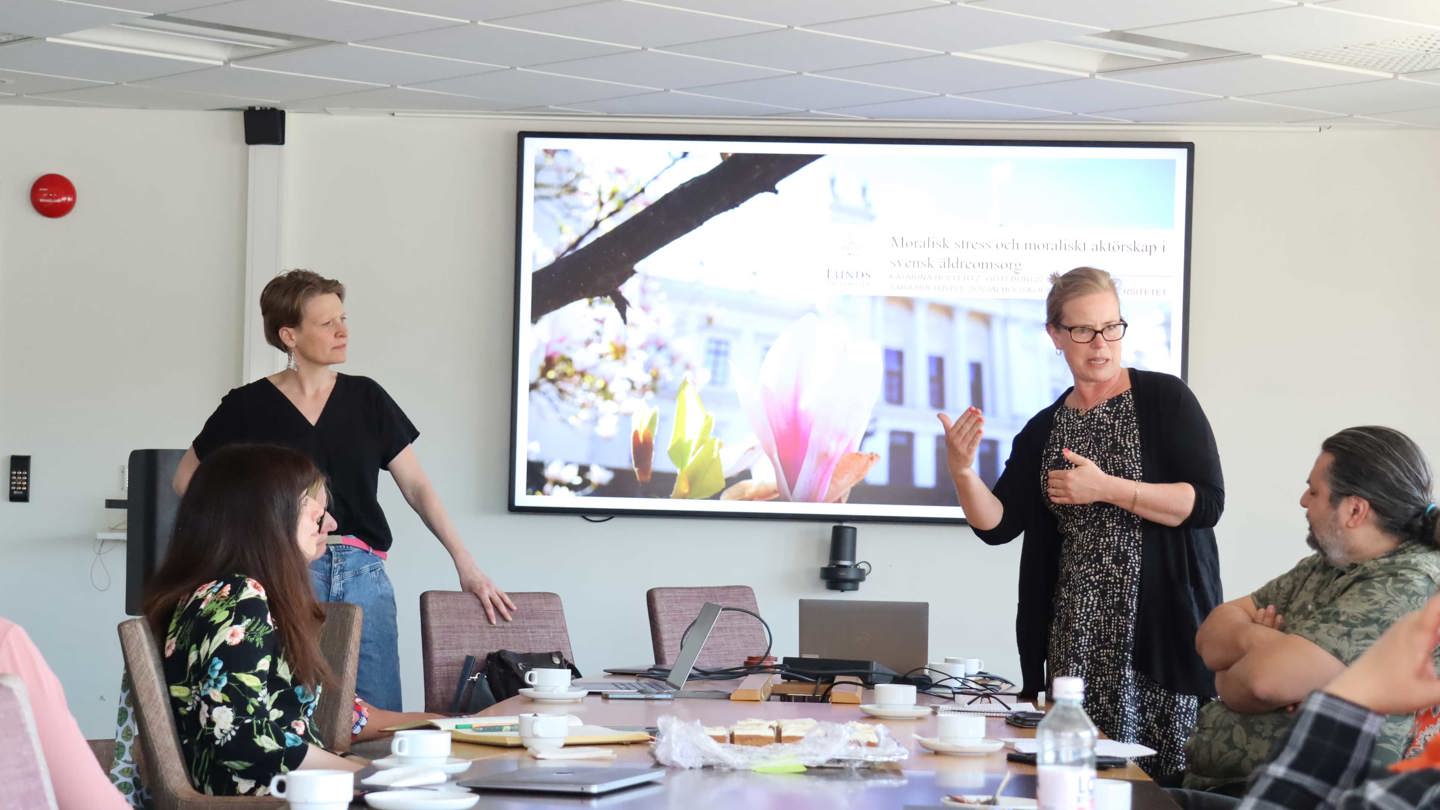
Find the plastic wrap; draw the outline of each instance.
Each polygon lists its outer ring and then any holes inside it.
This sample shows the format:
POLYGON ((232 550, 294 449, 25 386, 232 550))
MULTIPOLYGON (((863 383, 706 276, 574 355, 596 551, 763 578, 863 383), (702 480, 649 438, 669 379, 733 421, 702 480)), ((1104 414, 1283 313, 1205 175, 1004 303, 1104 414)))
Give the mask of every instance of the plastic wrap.
POLYGON ((657 761, 666 766, 686 769, 716 767, 740 770, 784 763, 797 763, 808 767, 841 766, 862 767, 868 765, 902 761, 908 757, 908 750, 897 742, 884 725, 872 725, 878 735, 878 745, 869 746, 851 741, 851 726, 863 724, 819 722, 800 742, 752 746, 721 743, 708 736, 699 721, 681 719, 668 715, 658 718, 659 733, 653 752, 657 761))

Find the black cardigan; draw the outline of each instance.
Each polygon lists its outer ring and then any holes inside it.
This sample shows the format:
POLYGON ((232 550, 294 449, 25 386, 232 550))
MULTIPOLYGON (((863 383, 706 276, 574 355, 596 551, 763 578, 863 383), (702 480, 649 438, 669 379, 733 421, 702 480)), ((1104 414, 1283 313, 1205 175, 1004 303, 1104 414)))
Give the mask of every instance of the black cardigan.
MULTIPOLYGON (((1210 426, 1195 396, 1181 380, 1168 374, 1131 369, 1130 373, 1141 447, 1142 481, 1153 483, 1190 483, 1196 492, 1191 515, 1176 529, 1142 520, 1142 561, 1132 666, 1169 691, 1214 697, 1214 677, 1194 649, 1199 624, 1222 600, 1214 528, 1224 508, 1224 490, 1217 446, 1210 426)), ((993 492, 1005 507, 1001 521, 994 529, 974 533, 989 545, 1004 544, 1023 533, 1016 629, 1025 694, 1047 689, 1045 668, 1062 536, 1042 496, 1041 461, 1056 412, 1071 391, 1031 419, 1014 440, 1011 454, 993 492)))

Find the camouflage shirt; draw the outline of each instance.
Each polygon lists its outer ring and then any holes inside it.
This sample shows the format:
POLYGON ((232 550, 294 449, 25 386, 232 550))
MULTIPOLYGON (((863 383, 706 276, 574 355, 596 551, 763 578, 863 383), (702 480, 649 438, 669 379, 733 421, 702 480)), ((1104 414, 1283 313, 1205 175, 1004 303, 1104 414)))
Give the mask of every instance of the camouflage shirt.
MULTIPOLYGON (((1417 543, 1406 543, 1382 557, 1341 568, 1332 567, 1319 552, 1301 560, 1293 569, 1261 587, 1251 596, 1258 608, 1274 604, 1285 620, 1285 631, 1305 638, 1346 664, 1353 662, 1398 618, 1421 607, 1440 585, 1440 551, 1417 543)), ((1294 716, 1284 709, 1261 714, 1239 714, 1216 700, 1201 708, 1195 732, 1187 745, 1188 769, 1183 786, 1200 790, 1246 780, 1254 768, 1266 762, 1273 746, 1285 738, 1294 716)), ((1399 760, 1413 722, 1413 715, 1388 717, 1376 741, 1373 759, 1378 766, 1399 760)))

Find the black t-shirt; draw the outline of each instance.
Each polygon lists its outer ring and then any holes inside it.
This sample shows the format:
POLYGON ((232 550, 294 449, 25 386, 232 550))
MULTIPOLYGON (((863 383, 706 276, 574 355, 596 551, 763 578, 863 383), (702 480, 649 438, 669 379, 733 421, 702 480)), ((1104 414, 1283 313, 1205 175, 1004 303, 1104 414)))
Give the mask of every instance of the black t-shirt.
POLYGON ((337 534, 356 536, 377 550, 388 551, 394 539, 377 498, 378 473, 420 434, 395 401, 377 383, 366 377, 337 374, 334 389, 314 426, 272 382, 263 378, 228 392, 192 443, 200 461, 213 451, 228 444, 259 443, 284 445, 305 453, 327 477, 330 490, 329 511, 338 523, 337 534))

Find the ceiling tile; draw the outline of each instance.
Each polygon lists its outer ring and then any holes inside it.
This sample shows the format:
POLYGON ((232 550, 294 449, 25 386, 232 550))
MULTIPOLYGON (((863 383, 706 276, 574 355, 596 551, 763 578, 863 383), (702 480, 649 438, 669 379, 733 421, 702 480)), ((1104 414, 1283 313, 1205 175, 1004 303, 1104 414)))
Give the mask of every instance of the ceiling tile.
POLYGON ((864 41, 851 38, 795 29, 786 29, 679 46, 669 49, 684 53, 793 71, 815 71, 913 58, 925 54, 922 50, 864 41))
POLYGON ((1432 25, 1440 25, 1440 4, 1430 0, 1334 0, 1326 5, 1329 8, 1389 18, 1402 21, 1432 25))
POLYGON ((137 83, 151 87, 201 93, 282 101, 328 95, 362 89, 354 83, 247 68, 224 66, 149 80, 137 83))
POLYGON ((453 21, 361 5, 334 3, 323 0, 238 0, 229 3, 187 11, 176 16, 186 19, 341 42, 361 40, 433 29, 453 25, 453 21))
POLYGON ((813 26, 818 30, 875 40, 948 52, 958 52, 1044 40, 1061 40, 1096 32, 1102 29, 985 10, 976 6, 948 5, 911 11, 906 11, 813 26))
POLYGON ((1440 127, 1440 106, 1386 114, 1375 116, 1382 121, 1403 123, 1427 127, 1440 127))
POLYGON ((1351 71, 1254 56, 1240 56, 1145 68, 1108 72, 1106 77, 1138 83, 1225 96, 1242 96, 1326 86, 1374 81, 1376 77, 1351 71))
POLYGON ((504 24, 511 27, 541 32, 644 47, 658 47, 761 32, 776 27, 770 24, 745 21, 709 14, 618 0, 605 0, 596 3, 506 18, 504 24))
POLYGON ((1244 12, 1275 9, 1275 0, 1163 0, 1086 0, 1080 3, 1073 0, 974 0, 973 6, 1015 12, 1050 19, 1095 26, 1108 30, 1120 30, 1217 17, 1244 12))
POLYGON ((114 107, 154 109, 183 109, 196 110, 219 109, 237 109, 265 103, 265 99, 237 98, 193 93, 133 85, 107 85, 99 87, 45 94, 42 98, 61 99, 114 107))
POLYGON ((704 88, 705 94, 775 105, 806 109, 828 109, 923 97, 923 93, 822 77, 806 75, 791 75, 779 77, 720 85, 704 88))
POLYGON ((1231 16, 1209 20, 1138 29, 1135 33, 1253 54, 1285 54, 1301 51, 1375 42, 1433 32, 1420 26, 1332 11, 1326 6, 1298 6, 1231 16))
POLYGON ((0 5, 0 32, 4 32, 38 37, 55 36, 107 25, 129 19, 136 19, 138 14, 95 6, 49 0, 4 0, 0 5))
POLYGON ((597 0, 374 0, 367 4, 407 11, 431 14, 472 21, 492 20, 522 14, 595 2, 597 0))
POLYGON ((469 96, 495 102, 508 108, 544 105, 556 105, 638 94, 650 88, 562 76, 520 69, 508 69, 469 76, 440 80, 417 85, 416 89, 426 89, 469 96))
POLYGON ((522 31, 488 24, 466 24, 432 31, 373 40, 365 44, 397 50, 511 66, 524 66, 624 52, 626 47, 522 31))
POLYGON ((10 95, 0 94, 0 106, 33 106, 66 107, 72 108, 90 106, 81 102, 58 99, 54 99, 38 96, 10 95))
POLYGON ((349 44, 329 44, 254 57, 234 62, 236 66, 253 67, 331 78, 385 84, 409 84, 475 73, 489 66, 480 63, 401 52, 349 44))
POLYGON ((1340 86, 1257 95, 1252 98, 1257 100, 1346 114, 1369 115, 1419 109, 1440 105, 1440 85, 1397 79, 1386 79, 1340 86))
POLYGON ((4 69, 109 82, 123 82, 203 69, 211 66, 191 61, 172 59, 38 40, 27 40, 0 46, 0 69, 4 69))
POLYGON ((973 91, 1053 82, 1067 78, 1075 78, 1072 74, 958 55, 944 54, 894 62, 824 71, 822 75, 938 93, 965 93, 973 91))
POLYGON ((497 110, 497 105, 473 98, 442 93, 413 90, 402 88, 380 88, 376 89, 296 101, 286 105, 306 109, 359 110, 422 112, 480 112, 497 110))
POLYGON ((148 15, 159 14, 165 14, 209 6, 218 5, 231 0, 101 0, 97 3, 92 0, 84 0, 98 5, 135 11, 148 15))
POLYGON ((1214 99, 1204 101, 1108 111, 1106 115, 1138 122, 1179 123, 1234 123, 1253 124, 1276 123, 1298 123, 1326 117, 1326 113, 1310 110, 1256 103, 1232 99, 1214 99))
POLYGON ((1011 120, 1019 121, 1053 117, 1053 112, 946 96, 934 96, 923 98, 857 106, 836 108, 832 111, 863 116, 867 118, 897 120, 941 120, 972 121, 976 120, 997 121, 1011 120))
POLYGON ((623 83, 663 85, 663 89, 676 89, 783 75, 784 71, 653 50, 641 50, 605 56, 547 64, 544 69, 548 72, 623 83))
POLYGON ((766 115, 784 110, 775 106, 682 92, 668 91, 565 105, 576 110, 617 115, 750 117, 766 115))
POLYGON ((946 0, 655 0, 664 5, 686 8, 787 25, 801 26, 935 6, 946 5, 946 0))
POLYGON ((8 94, 27 94, 51 92, 93 86, 96 82, 76 79, 0 70, 0 92, 8 94))
MULTIPOLYGON (((1433 128, 1440 125, 1440 117, 1432 117, 1433 124, 1402 122, 1362 116, 1341 116, 1332 118, 1324 118, 1304 122, 1308 125, 1314 125, 1323 129, 1396 129, 1433 128)), ((1440 108, 1436 108, 1435 112, 1440 112, 1440 108)), ((1422 113, 1426 111, 1415 111, 1422 113)))
POLYGON ((1104 112, 1110 110, 1198 100, 1202 97, 1192 93, 1099 79, 1077 79, 1065 81, 968 94, 975 98, 1076 113, 1104 112))

